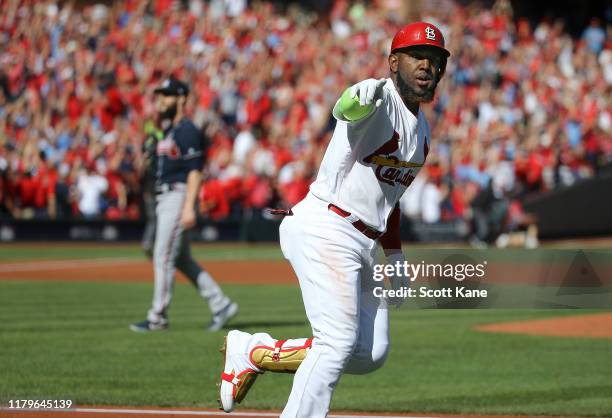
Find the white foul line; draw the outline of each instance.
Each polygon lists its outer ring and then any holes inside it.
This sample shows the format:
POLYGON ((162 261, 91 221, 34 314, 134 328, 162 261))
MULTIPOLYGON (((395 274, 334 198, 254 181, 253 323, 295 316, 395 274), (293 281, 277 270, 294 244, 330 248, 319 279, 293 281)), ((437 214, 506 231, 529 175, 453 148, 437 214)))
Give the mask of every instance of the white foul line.
MULTIPOLYGON (((127 414, 168 415, 201 416, 225 416, 229 418, 232 416, 224 412, 216 411, 200 411, 178 410, 164 410, 142 409, 120 409, 88 408, 54 409, 17 409, 4 407, 0 407, 0 411, 8 411, 16 413, 23 412, 67 412, 106 414, 127 414)), ((402 416, 374 415, 328 415, 329 418, 432 418, 430 417, 402 416)), ((235 411, 235 415, 254 417, 278 417, 279 413, 263 412, 245 412, 235 411)))
MULTIPOLYGON (((175 410, 151 410, 143 409, 145 410, 129 409, 109 409, 87 408, 76 408, 72 411, 87 413, 106 413, 135 414, 166 415, 170 415, 203 416, 226 416, 230 418, 232 417, 225 412, 215 411, 197 411, 175 410)), ((276 417, 279 415, 274 413, 252 412, 246 412, 242 413, 238 412, 236 414, 247 416, 260 417, 276 417)))

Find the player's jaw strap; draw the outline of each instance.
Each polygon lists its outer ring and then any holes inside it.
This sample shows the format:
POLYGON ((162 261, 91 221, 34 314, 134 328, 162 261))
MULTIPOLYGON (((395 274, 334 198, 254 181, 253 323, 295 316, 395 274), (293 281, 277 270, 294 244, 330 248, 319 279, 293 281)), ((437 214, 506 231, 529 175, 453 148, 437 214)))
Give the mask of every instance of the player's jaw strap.
POLYGON ((261 345, 253 348, 250 353, 250 361, 259 368, 264 371, 294 373, 305 358, 309 349, 311 348, 313 339, 309 338, 301 346, 282 348, 288 340, 278 340, 273 347, 261 345))

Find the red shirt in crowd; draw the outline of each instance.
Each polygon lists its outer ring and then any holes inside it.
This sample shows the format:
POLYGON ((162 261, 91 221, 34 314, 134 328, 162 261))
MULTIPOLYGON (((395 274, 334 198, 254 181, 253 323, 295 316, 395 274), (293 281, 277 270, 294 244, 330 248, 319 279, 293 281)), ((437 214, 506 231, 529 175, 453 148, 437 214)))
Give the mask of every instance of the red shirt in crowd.
POLYGON ((215 221, 222 219, 228 216, 230 212, 230 207, 229 202, 224 192, 224 188, 220 181, 216 179, 205 181, 201 187, 199 196, 200 206, 200 210, 212 220, 215 221))
POLYGON ((311 181, 305 178, 299 178, 291 181, 282 186, 282 190, 283 198, 286 204, 291 207, 295 205, 305 198, 308 192, 311 181))

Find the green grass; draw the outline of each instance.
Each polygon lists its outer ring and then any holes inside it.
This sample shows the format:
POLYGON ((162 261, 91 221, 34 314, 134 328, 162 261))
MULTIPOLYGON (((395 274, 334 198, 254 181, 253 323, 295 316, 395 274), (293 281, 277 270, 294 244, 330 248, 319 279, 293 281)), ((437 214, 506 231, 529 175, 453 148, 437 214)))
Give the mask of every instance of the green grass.
MULTIPOLYGON (((152 285, 131 283, 39 282, 0 281, 0 403, 5 404, 8 399, 72 399, 80 404, 180 406, 216 407, 216 383, 222 357, 217 351, 224 333, 208 333, 202 330, 209 317, 206 306, 189 285, 177 284, 171 314, 171 330, 147 335, 131 333, 127 327, 129 323, 143 318, 151 298, 152 285)), ((483 323, 576 314, 576 311, 494 310, 404 310, 392 311, 392 348, 386 366, 369 376, 344 376, 334 396, 333 409, 358 410, 464 413, 543 414, 612 416, 612 341, 474 333, 472 326, 483 323)), ((240 302, 242 312, 233 325, 247 331, 268 331, 274 336, 286 338, 310 335, 298 289, 294 286, 233 286, 225 286, 229 295, 240 302)), ((267 374, 259 379, 242 406, 251 408, 282 408, 290 390, 291 376, 267 374)))
MULTIPOLYGON (((0 244, 0 261, 8 262, 18 260, 92 259, 109 258, 122 258, 145 259, 145 255, 138 244, 97 244, 85 243, 81 246, 58 243, 48 244, 33 244, 30 248, 20 245, 0 244)), ((247 245, 215 244, 211 245, 201 244, 194 244, 192 248, 192 253, 197 259, 206 260, 268 260, 283 259, 282 253, 278 245, 247 245)))
MULTIPOLYGON (((438 248, 422 247, 412 244, 404 244, 404 251, 411 262, 430 261, 440 262, 447 259, 456 262, 463 259, 477 261, 535 263, 564 261, 569 262, 575 259, 578 249, 571 249, 542 248, 535 250, 513 249, 490 249, 484 250, 449 248, 438 248)), ((88 259, 111 258, 123 258, 146 259, 138 244, 99 244, 83 243, 82 245, 58 243, 33 244, 32 246, 0 244, 0 261, 8 262, 18 260, 88 259)), ((196 258, 202 260, 277 260, 283 258, 279 245, 275 243, 269 244, 239 244, 192 244, 192 252, 196 258)), ((589 249, 584 251, 585 257, 591 262, 608 265, 612 263, 612 249, 589 249)))

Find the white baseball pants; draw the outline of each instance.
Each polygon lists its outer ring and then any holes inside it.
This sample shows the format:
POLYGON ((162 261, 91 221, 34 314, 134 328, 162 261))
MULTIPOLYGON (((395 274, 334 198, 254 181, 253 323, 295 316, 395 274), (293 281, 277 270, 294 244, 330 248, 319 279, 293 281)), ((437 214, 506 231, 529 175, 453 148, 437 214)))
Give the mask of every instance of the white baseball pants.
MULTIPOLYGON (((384 363, 389 349, 388 312, 385 299, 376 298, 373 294, 372 266, 377 243, 357 230, 345 219, 328 209, 328 204, 309 193, 306 198, 293 208, 294 215, 285 218, 280 227, 280 242, 283 253, 291 263, 298 277, 306 313, 312 328, 314 340, 311 349, 295 374, 291 395, 280 417, 287 418, 324 418, 328 412, 334 389, 343 373, 364 374, 377 369, 384 363)), ((298 345, 304 340, 294 341, 288 340, 286 346, 298 345)), ((274 339, 266 342, 273 346, 274 339)))

